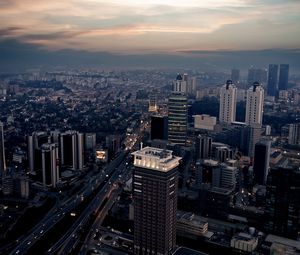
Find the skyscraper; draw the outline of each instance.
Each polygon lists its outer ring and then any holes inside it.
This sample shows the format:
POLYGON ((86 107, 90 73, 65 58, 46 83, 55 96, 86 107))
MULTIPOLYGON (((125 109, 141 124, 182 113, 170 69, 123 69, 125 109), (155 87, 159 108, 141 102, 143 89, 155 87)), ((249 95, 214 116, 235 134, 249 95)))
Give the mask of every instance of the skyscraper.
POLYGON ((235 84, 239 83, 240 79, 240 70, 238 69, 232 69, 231 72, 231 79, 234 84, 235 84))
POLYGON ((181 74, 177 74, 176 80, 173 83, 173 90, 171 91, 176 92, 185 93, 186 95, 187 91, 188 77, 188 76, 189 75, 185 74, 182 76, 181 74))
POLYGON ((288 86, 289 72, 289 64, 280 64, 280 69, 279 78, 278 89, 281 90, 287 90, 288 86))
POLYGON ((263 69, 262 69, 251 67, 248 71, 248 77, 247 82, 248 80, 248 85, 250 85, 250 86, 255 82, 257 82, 265 84, 265 83, 267 80, 267 70, 263 69))
POLYGON ((300 123, 293 123, 295 124, 290 124, 289 126, 289 130, 288 143, 292 145, 300 145, 300 123))
POLYGON ((254 184, 265 185, 266 183, 269 168, 270 154, 270 143, 272 142, 265 140, 255 143, 254 158, 253 172, 254 178, 254 184))
POLYGON ((224 123, 228 123, 229 124, 235 121, 236 113, 236 107, 237 89, 236 87, 231 80, 227 80, 226 84, 221 88, 220 93, 220 100, 219 117, 219 121, 224 123))
POLYGON ((168 141, 174 144, 182 145, 186 145, 187 131, 187 98, 185 94, 181 93, 174 93, 169 97, 168 108, 168 141))
POLYGON ((64 166, 70 168, 74 170, 81 170, 83 169, 84 161, 84 135, 78 132, 74 131, 68 131, 66 132, 61 134, 60 139, 60 150, 61 162, 62 166, 64 166))
POLYGON ((254 82, 252 87, 250 87, 247 91, 246 112, 246 121, 245 119, 246 124, 252 127, 261 127, 262 123, 263 114, 264 94, 264 90, 262 86, 257 82, 254 82))
POLYGON ((278 65, 274 64, 270 64, 269 67, 268 73, 268 77, 267 94, 270 96, 277 96, 278 84, 278 65))
POLYGON ((174 249, 176 242, 176 229, 177 195, 178 175, 177 168, 180 158, 172 155, 172 151, 159 149, 150 147, 146 147, 133 153, 135 170, 134 169, 133 182, 134 212, 134 255, 167 255, 174 249))
POLYGON ((163 140, 167 140, 168 138, 167 134, 168 130, 168 120, 167 116, 157 115, 153 115, 155 116, 151 116, 151 140, 158 139, 163 140))
POLYGON ((212 149, 212 138, 208 136, 203 135, 199 135, 196 139, 196 149, 195 147, 196 154, 196 158, 199 159, 208 159, 211 157, 212 149))
POLYGON ((55 144, 48 143, 42 145, 42 177, 43 185, 45 186, 49 186, 56 187, 56 185, 59 180, 60 175, 59 171, 58 152, 58 146, 55 144))
POLYGON ((265 227, 267 231, 273 233, 291 238, 299 238, 300 220, 300 197, 299 193, 300 187, 300 172, 298 169, 286 168, 280 168, 276 169, 271 169, 267 179, 266 200, 265 212, 266 216, 265 227))
POLYGON ((148 111, 151 112, 157 112, 158 108, 157 103, 157 98, 156 91, 157 90, 153 89, 149 96, 149 106, 148 111))
POLYGON ((3 175, 6 170, 5 154, 4 139, 4 133, 3 124, 4 123, 0 122, 0 174, 1 172, 0 176, 4 176, 3 175))

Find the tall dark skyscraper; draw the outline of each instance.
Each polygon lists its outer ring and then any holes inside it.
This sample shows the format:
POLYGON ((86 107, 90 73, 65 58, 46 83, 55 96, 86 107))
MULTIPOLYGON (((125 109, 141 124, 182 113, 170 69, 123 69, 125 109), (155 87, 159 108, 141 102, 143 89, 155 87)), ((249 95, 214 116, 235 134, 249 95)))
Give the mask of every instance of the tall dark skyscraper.
POLYGON ((187 112, 188 104, 186 95, 182 93, 175 93, 175 92, 169 97, 168 108, 168 141, 174 144, 183 145, 187 144, 186 143, 187 133, 187 112))
POLYGON ((279 168, 277 169, 271 169, 271 170, 268 176, 267 182, 266 205, 265 210, 266 216, 265 227, 267 231, 280 235, 291 238, 300 238, 299 228, 300 230, 300 197, 299 193, 300 189, 300 173, 299 169, 285 168, 279 168))
POLYGON ((265 185, 266 183, 269 165, 270 157, 270 141, 261 141, 255 144, 254 157, 254 167, 253 165, 254 182, 256 184, 265 185))
POLYGON ((172 155, 172 151, 159 149, 150 147, 146 147, 133 153, 134 157, 134 164, 135 168, 133 178, 134 215, 134 255, 169 255, 174 248, 176 243, 176 229, 177 195, 178 175, 177 168, 180 158, 172 155))
POLYGON ((196 158, 199 159, 208 159, 211 157, 212 149, 212 138, 208 136, 203 135, 199 135, 196 139, 196 149, 195 147, 196 154, 196 158))
POLYGON ((158 115, 154 115, 152 116, 151 117, 151 140, 158 139, 163 140, 167 140, 168 138, 168 133, 167 135, 168 129, 168 120, 167 116, 158 115))
POLYGON ((0 122, 0 174, 1 172, 0 176, 3 176, 3 174, 6 170, 5 154, 4 139, 4 135, 3 124, 4 123, 0 122))
POLYGON ((58 156, 59 155, 58 150, 58 145, 56 144, 48 144, 48 143, 42 145, 42 181, 44 186, 49 186, 56 187, 56 185, 59 180, 60 175, 59 171, 59 167, 58 156))
POLYGON ((289 64, 280 64, 280 69, 279 78, 278 89, 281 90, 287 90, 288 86, 289 72, 289 64))
POLYGON ((272 96, 277 96, 278 84, 278 65, 274 64, 270 64, 269 66, 268 75, 267 95, 272 96))

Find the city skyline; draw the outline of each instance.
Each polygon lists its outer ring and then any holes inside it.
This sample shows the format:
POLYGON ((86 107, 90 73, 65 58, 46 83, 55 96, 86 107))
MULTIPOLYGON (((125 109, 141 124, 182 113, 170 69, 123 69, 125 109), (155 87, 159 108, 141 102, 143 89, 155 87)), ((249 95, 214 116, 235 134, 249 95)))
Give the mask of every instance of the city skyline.
POLYGON ((292 0, 286 1, 279 0, 275 1, 261 0, 252 1, 244 0, 214 0, 207 2, 191 0, 184 1, 166 1, 162 3, 156 0, 145 1, 125 0, 102 1, 98 0, 59 1, 55 0, 50 2, 35 1, 5 0, 0 5, 1 20, 0 31, 2 40, 7 39, 14 39, 21 43, 31 44, 49 50, 71 49, 75 50, 98 51, 127 54, 154 53, 183 54, 191 51, 242 50, 285 49, 298 49, 300 37, 299 25, 300 17, 299 12, 300 2, 292 0))

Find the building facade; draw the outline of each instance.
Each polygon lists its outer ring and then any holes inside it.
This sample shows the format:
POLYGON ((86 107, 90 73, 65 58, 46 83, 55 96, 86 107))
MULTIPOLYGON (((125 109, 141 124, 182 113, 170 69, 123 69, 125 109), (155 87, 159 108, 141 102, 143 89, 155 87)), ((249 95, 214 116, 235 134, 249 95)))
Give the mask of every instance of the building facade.
POLYGON ((180 158, 172 155, 172 151, 159 149, 151 147, 146 147, 133 153, 134 157, 133 193, 134 201, 134 255, 167 255, 171 253, 175 246, 176 242, 176 229, 177 195, 178 175, 177 168, 180 158))
POLYGON ((219 121, 221 122, 230 124, 235 121, 236 113, 236 107, 237 93, 237 89, 231 80, 228 80, 225 85, 221 88, 220 93, 220 100, 219 117, 219 121))

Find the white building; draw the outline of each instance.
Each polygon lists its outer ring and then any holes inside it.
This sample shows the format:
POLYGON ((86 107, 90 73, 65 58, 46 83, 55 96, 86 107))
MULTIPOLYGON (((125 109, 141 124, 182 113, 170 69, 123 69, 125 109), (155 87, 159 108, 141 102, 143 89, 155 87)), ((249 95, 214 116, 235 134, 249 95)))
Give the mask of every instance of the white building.
POLYGON ((215 126, 217 122, 217 118, 209 115, 203 114, 201 115, 194 115, 194 128, 197 129, 201 129, 213 131, 215 126))
POLYGON ((219 120, 220 122, 224 122, 229 124, 235 121, 236 113, 237 90, 236 86, 233 84, 231 80, 228 80, 225 85, 221 88, 220 93, 220 103, 219 120))
POLYGON ((258 238, 252 236, 246 233, 239 233, 239 234, 234 236, 231 240, 231 247, 244 251, 249 252, 253 252, 256 248, 258 244, 258 238))
POLYGON ((255 82, 252 87, 249 88, 247 92, 246 109, 246 119, 245 121, 247 125, 254 127, 260 127, 262 124, 263 112, 264 94, 264 90, 262 86, 257 82, 255 82))
POLYGON ((186 75, 185 73, 183 78, 182 75, 178 74, 175 81, 173 83, 173 92, 187 93, 188 82, 187 79, 187 73, 186 75))

